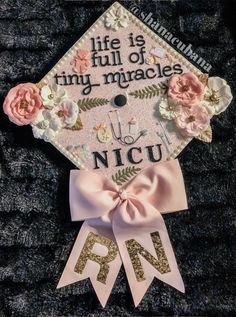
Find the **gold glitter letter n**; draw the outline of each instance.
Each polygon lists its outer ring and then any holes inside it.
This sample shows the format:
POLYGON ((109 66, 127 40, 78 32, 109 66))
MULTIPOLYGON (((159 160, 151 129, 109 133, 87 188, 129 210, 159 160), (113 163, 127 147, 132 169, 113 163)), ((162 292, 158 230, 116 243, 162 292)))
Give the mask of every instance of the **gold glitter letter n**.
POLYGON ((151 255, 148 251, 141 246, 136 240, 132 239, 125 241, 125 242, 130 258, 136 277, 137 281, 141 282, 142 281, 146 279, 144 273, 139 256, 139 255, 143 257, 157 270, 162 274, 169 272, 170 272, 170 268, 160 237, 159 232, 153 232, 155 233, 151 233, 151 236, 154 247, 157 255, 157 259, 151 255))
POLYGON ((116 258, 118 251, 118 249, 115 243, 111 240, 105 237, 90 232, 88 235, 80 255, 75 266, 74 271, 77 273, 82 274, 88 260, 94 261, 100 265, 100 269, 97 278, 98 281, 104 284, 106 283, 107 276, 109 272, 109 267, 108 263, 112 261, 116 258), (96 243, 100 244, 104 246, 108 249, 107 255, 105 256, 100 256, 91 252, 95 244, 96 243))

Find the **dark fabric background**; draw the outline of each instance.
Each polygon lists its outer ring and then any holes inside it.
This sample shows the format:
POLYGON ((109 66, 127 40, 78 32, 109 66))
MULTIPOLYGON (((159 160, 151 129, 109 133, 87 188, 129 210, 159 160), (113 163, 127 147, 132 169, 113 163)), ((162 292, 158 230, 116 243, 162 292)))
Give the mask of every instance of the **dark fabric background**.
MULTIPOLYGON (((10 123, 0 109, 0 153, 1 157, 0 206, 0 316, 32 317, 37 316, 156 316, 164 315, 203 316, 236 316, 235 240, 236 184, 236 163, 235 148, 236 109, 234 101, 226 112, 212 120, 213 130, 213 141, 210 145, 194 140, 179 156, 185 178, 189 204, 189 210, 164 216, 186 288, 186 294, 180 293, 174 289, 155 280, 138 308, 134 308, 131 296, 123 269, 120 273, 106 308, 102 309, 88 280, 59 290, 55 289, 81 224, 70 222, 68 199, 68 182, 69 172, 74 166, 50 145, 43 141, 34 139, 30 127, 18 127, 10 123)), ((1 104, 8 90, 18 83, 27 81, 38 82, 42 77, 112 2, 109 1, 21 0, 1 0, 0 7, 0 92, 1 104)), ((234 94, 236 86, 235 29, 236 1, 211 0, 152 1, 136 1, 147 12, 152 12, 163 25, 186 43, 192 43, 195 50, 213 65, 211 76, 218 75, 225 78, 231 86, 234 94)), ((125 0, 124 4, 128 7, 131 3, 125 0)))

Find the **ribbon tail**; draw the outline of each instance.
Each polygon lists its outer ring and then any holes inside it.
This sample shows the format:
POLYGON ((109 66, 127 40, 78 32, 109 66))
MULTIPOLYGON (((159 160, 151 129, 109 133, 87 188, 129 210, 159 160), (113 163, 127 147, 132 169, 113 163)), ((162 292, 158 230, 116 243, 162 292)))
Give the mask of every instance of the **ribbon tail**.
MULTIPOLYGON (((141 218, 139 211, 134 211, 133 217, 132 221, 128 221, 123 217, 124 213, 122 211, 114 213, 112 225, 113 230, 124 266, 131 291, 135 306, 139 304, 153 280, 154 277, 168 284, 182 292, 185 292, 184 284, 180 273, 178 267, 169 237, 164 221, 160 213, 149 204, 145 210, 146 216, 141 218)), ((145 206, 142 207, 144 211, 145 206)))
POLYGON ((102 306, 105 307, 120 269, 121 265, 121 260, 115 240, 111 227, 111 223, 104 221, 100 218, 89 220, 84 222, 78 235, 68 260, 58 284, 57 289, 65 286, 85 279, 89 277, 98 298, 102 306), (102 265, 104 259, 107 259, 106 265, 102 265))

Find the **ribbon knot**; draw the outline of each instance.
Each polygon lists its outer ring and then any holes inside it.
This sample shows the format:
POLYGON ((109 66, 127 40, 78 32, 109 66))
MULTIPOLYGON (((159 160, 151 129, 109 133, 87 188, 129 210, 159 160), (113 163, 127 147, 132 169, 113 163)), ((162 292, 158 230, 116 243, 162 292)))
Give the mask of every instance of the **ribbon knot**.
POLYGON ((120 189, 118 193, 121 200, 122 201, 124 201, 128 199, 128 195, 126 190, 124 189, 120 189))
POLYGON ((123 261, 123 263, 136 307, 141 300, 154 277, 184 292, 184 285, 177 264, 162 214, 187 209, 187 202, 182 173, 177 159, 157 164, 143 170, 125 186, 121 188, 101 174, 82 170, 72 170, 70 176, 70 201, 71 217, 73 221, 85 220, 77 238, 66 266, 59 282, 58 288, 89 277, 102 305, 105 306, 123 261), (104 256, 104 246, 108 248, 108 253, 104 256), (121 203, 128 199, 130 204, 121 203))

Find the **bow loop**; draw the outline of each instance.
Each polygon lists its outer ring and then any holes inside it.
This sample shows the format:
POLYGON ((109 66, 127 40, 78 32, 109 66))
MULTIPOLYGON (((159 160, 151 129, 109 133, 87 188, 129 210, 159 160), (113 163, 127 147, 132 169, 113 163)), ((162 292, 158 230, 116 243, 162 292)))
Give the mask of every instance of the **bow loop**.
POLYGON ((140 201, 144 201, 150 203, 153 207, 157 209, 162 213, 177 211, 187 209, 187 199, 185 189, 184 182, 181 170, 178 160, 171 160, 166 162, 162 162, 153 166, 147 168, 143 170, 128 184, 128 188, 130 192, 137 197, 140 201))
POLYGON ((70 203, 71 217, 72 221, 79 221, 87 219, 91 219, 101 217, 107 215, 111 210, 115 208, 119 202, 119 198, 117 194, 118 190, 117 186, 102 175, 87 171, 79 170, 72 170, 70 173, 70 203))

